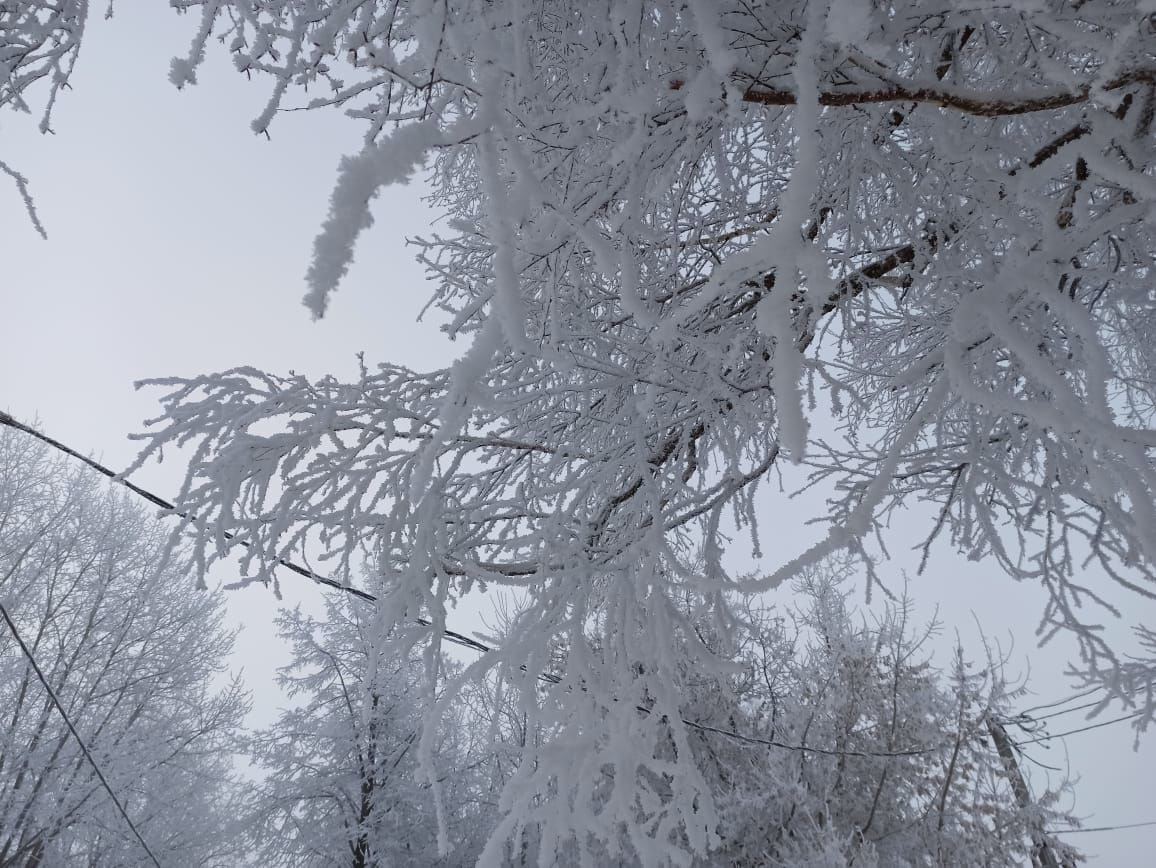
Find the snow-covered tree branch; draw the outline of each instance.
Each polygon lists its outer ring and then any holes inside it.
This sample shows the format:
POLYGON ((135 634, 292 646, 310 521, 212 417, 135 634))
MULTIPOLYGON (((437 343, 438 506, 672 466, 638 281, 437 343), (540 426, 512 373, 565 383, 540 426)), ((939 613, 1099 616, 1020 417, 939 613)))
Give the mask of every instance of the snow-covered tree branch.
MULTIPOLYGON (((60 93, 68 88, 77 60, 89 13, 89 0, 6 0, 0 3, 0 108, 31 114, 42 93, 43 103, 38 124, 41 133, 51 133, 52 114, 60 93)), ((40 221, 25 177, 0 157, 0 172, 8 176, 15 184, 32 224, 43 237, 47 235, 40 221)), ((111 15, 111 1, 107 13, 111 15)))
POLYGON ((1080 644, 1079 674, 1122 702, 1144 702, 1141 727, 1156 715, 1156 638, 1141 620, 1138 656, 1109 646, 1097 626, 1120 590, 1149 607, 1156 593, 1153 250, 1156 9, 1150 0, 999 2, 965 6, 934 0, 571 2, 564 0, 172 0, 175 8, 201 16, 189 54, 172 65, 173 83, 189 85, 219 38, 242 73, 269 81, 270 99, 252 127, 268 133, 282 108, 340 109, 367 124, 363 150, 343 160, 307 278, 309 311, 323 316, 373 218, 372 203, 383 188, 426 172, 445 225, 415 243, 435 285, 432 304, 464 351, 450 368, 423 374, 385 363, 346 383, 244 369, 162 381, 164 410, 145 437, 143 462, 173 443, 193 447, 188 477, 178 499, 202 569, 242 544, 253 577, 270 581, 280 558, 302 555, 347 581, 364 553, 376 559, 383 631, 416 643, 415 616, 432 622, 431 666, 452 603, 479 587, 518 589, 526 600, 501 650, 466 668, 472 677, 502 665, 525 675, 520 708, 585 775, 575 786, 613 781, 596 812, 586 790, 567 797, 530 765, 511 777, 502 809, 542 799, 546 850, 621 840, 642 862, 690 861, 719 843, 712 788, 690 760, 691 733, 679 715, 685 672, 727 672, 731 657, 698 637, 699 623, 735 635, 740 597, 775 589, 840 550, 870 561, 870 541, 900 509, 923 504, 925 553, 944 543, 1042 587, 1041 632, 1069 631, 1080 644), (830 497, 822 540, 811 545, 761 526, 757 494, 774 472, 798 466, 830 497), (747 533, 761 561, 757 574, 737 574, 727 551, 738 530, 747 533))

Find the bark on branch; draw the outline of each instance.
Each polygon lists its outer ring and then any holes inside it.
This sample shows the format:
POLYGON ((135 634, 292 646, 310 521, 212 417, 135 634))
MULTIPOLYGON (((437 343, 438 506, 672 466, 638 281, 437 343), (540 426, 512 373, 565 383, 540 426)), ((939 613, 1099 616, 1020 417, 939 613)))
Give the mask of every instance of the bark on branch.
MULTIPOLYGON (((1012 116, 1059 109, 1089 101, 1093 86, 1085 84, 1074 90, 1048 91, 1008 96, 943 86, 896 84, 868 90, 833 90, 820 92, 818 100, 821 106, 842 107, 874 103, 905 102, 931 104, 977 116, 991 117, 1012 116)), ((769 106, 790 106, 797 102, 796 94, 788 90, 751 87, 744 92, 742 98, 744 102, 769 106)), ((1142 82, 1156 85, 1156 69, 1141 68, 1126 72, 1110 80, 1102 89, 1109 91, 1142 82)), ((682 79, 673 79, 669 86, 672 91, 682 90, 687 83, 682 79)))

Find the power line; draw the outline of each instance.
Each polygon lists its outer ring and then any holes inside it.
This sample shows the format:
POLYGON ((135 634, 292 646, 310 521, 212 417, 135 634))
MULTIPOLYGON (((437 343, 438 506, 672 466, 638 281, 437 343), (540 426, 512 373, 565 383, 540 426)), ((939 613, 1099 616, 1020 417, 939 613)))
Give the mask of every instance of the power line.
POLYGON ((1096 685, 1065 698, 1027 708, 1019 712, 1018 716, 1026 721, 1037 722, 1099 705, 1107 705, 1115 698, 1129 698, 1149 690, 1149 685, 1139 685, 1130 689, 1118 690, 1114 696, 1103 697, 1089 702, 1067 708, 1058 708, 1069 703, 1108 690, 1106 685, 1096 685), (1033 712, 1050 708, 1059 709, 1037 717, 1033 712))
POLYGON ((1054 739, 1081 733, 1134 719, 1145 714, 1145 710, 1138 711, 1116 718, 1107 721, 1103 721, 1063 732, 1045 735, 1016 741, 1017 746, 1048 741, 1054 739))
MULTIPOLYGON (((171 502, 126 480, 108 467, 0 411, 0 424, 23 432, 82 462, 111 480, 124 486, 142 498, 186 520, 193 518, 191 514, 180 510, 171 502)), ((790 744, 743 734, 680 718, 683 724, 696 730, 722 735, 741 742, 800 752, 807 752, 834 756, 907 757, 931 754, 950 747, 950 743, 924 748, 890 751, 873 751, 836 750, 790 744)), ((324 576, 285 558, 277 557, 276 563, 305 578, 371 603, 378 599, 375 595, 324 576)), ((495 648, 456 631, 443 628, 440 633, 446 641, 482 654, 493 653, 495 648)), ((1126 717, 1059 734, 1018 741, 1016 746, 1045 741, 1122 721, 1138 716, 1139 712, 1126 717)), ((536 675, 538 680, 553 684, 560 684, 563 679, 553 673, 541 672, 536 675)), ((227 540, 248 548, 250 543, 226 530, 221 533, 227 540)), ((1058 702, 1036 707, 1045 708, 1083 697, 1093 690, 1058 702)), ((413 622, 426 627, 434 626, 429 619, 418 617, 413 622)), ((639 712, 650 714, 652 710, 638 705, 639 712)))
POLYGON ((32 653, 21 636, 15 623, 2 603, 0 603, 0 613, 18 644, 79 747, 112 801, 140 844, 157 868, 161 868, 160 862, 149 846, 109 784, 103 772, 75 727, 68 714, 46 678, 32 653))
POLYGON ((1024 718, 1026 722, 1037 723, 1046 720, 1083 710, 1089 708, 1104 704, 1102 699, 1051 712, 1047 714, 1038 716, 1032 715, 1025 712, 1021 712, 1020 716, 1024 718))
MULTIPOLYGON (((0 424, 25 433, 78 460, 112 481, 123 485, 131 491, 149 502, 185 519, 192 518, 191 514, 180 510, 172 502, 128 481, 106 466, 0 411, 0 424)), ((883 757, 907 757, 931 754, 947 748, 947 744, 907 750, 877 751, 836 750, 793 744, 743 734, 680 718, 684 725, 702 732, 721 735, 743 742, 799 752, 838 756, 883 757)), ((318 583, 350 594, 366 602, 377 602, 377 596, 318 574, 285 558, 278 557, 275 562, 295 573, 318 583)), ((495 648, 456 631, 442 628, 441 634, 449 642, 482 654, 493 653, 495 648)), ((554 673, 542 672, 536 675, 537 680, 559 685, 563 679, 554 673)), ((222 535, 227 539, 247 548, 250 543, 225 530, 222 535)), ((413 620, 421 626, 432 627, 430 619, 418 617, 413 620)), ((643 706, 637 706, 640 713, 649 714, 653 711, 643 706)))
MULTIPOLYGON (((129 481, 99 462, 17 420, 5 412, 0 411, 0 424, 25 433, 74 458, 116 483, 120 484, 147 501, 181 518, 188 520, 194 517, 189 513, 178 509, 175 504, 160 496, 129 481)), ((367 602, 377 602, 377 596, 320 574, 287 559, 278 557, 276 563, 303 577, 351 595, 367 602)), ((442 631, 444 637, 452 643, 483 653, 489 652, 493 649, 461 633, 447 629, 442 631)), ((247 548, 251 547, 249 542, 228 531, 223 531, 224 539, 247 548)), ((420 617, 414 620, 422 626, 433 626, 428 620, 420 617)))
POLYGON ((1033 706, 1023 710, 1022 714, 1029 715, 1035 711, 1056 707, 1085 697, 1093 694, 1103 689, 1101 686, 1095 686, 1071 696, 1058 700, 1033 706))
MULTIPOLYGON (((729 738, 747 743, 804 753, 813 753, 828 756, 835 756, 900 758, 926 755, 944 750, 954 743, 945 743, 926 748, 903 749, 892 751, 863 751, 852 749, 829 749, 804 745, 789 744, 775 740, 745 735, 732 730, 727 730, 681 718, 681 722, 688 727, 701 731, 725 736, 729 738)), ((650 710, 639 706, 639 710, 649 714, 650 710)))
POLYGON ((1086 828, 1066 829, 1050 830, 1049 834, 1070 834, 1099 832, 1123 830, 1145 827, 1156 826, 1156 820, 1142 822, 1109 826, 1086 828))
MULTIPOLYGON (((1033 715, 1028 711, 1020 712, 1014 722, 1026 728, 1039 722, 1094 707, 1108 705, 1114 697, 1109 696, 1068 708, 1064 708, 1044 715, 1037 716, 1033 715)), ((1133 690, 1119 692, 1119 698, 1129 698, 1144 691, 1148 688, 1137 688, 1133 690)), ((1086 691, 1070 697, 1065 701, 1070 702, 1090 694, 1086 691)), ((1092 692, 1102 691, 1107 688, 1097 687, 1092 692)), ((1063 704, 1058 702, 1050 704, 1053 706, 1063 704)))

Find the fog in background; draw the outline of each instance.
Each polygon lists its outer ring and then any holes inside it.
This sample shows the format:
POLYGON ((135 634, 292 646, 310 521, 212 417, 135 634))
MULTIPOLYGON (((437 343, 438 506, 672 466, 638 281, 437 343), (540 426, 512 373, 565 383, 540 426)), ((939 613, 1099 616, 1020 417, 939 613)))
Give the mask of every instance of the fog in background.
MULTIPOLYGON (((424 324, 415 321, 431 290, 403 238, 428 231, 434 215, 422 205, 419 187, 388 189, 372 208, 378 224, 364 235, 353 267, 324 320, 314 323, 300 302, 313 236, 324 217, 338 159, 359 146, 362 127, 332 111, 279 114, 266 141, 248 127, 267 97, 269 82, 241 78, 219 46, 199 73, 200 84, 178 93, 167 80, 169 60, 185 51, 196 23, 155 2, 118 5, 114 21, 92 20, 72 85, 58 103, 51 136, 36 132, 36 117, 0 115, 0 158, 27 176, 49 239, 41 240, 27 219, 14 186, 0 175, 0 408, 118 470, 132 462, 137 446, 126 437, 159 412, 157 388, 134 390, 133 382, 146 377, 189 375, 244 365, 276 372, 354 379, 361 350, 368 365, 387 360, 422 369, 447 365, 458 349, 438 332, 436 312, 424 324)), ((928 529, 929 515, 914 509, 894 522, 888 543, 895 560, 880 570, 893 589, 903 590, 905 570, 922 619, 937 613, 944 626, 935 647, 943 667, 957 636, 975 660, 983 657, 982 635, 1009 655, 1008 674, 1030 674, 1033 694, 1021 707, 1063 699, 1074 692, 1062 674, 1073 647, 1059 641, 1037 651, 1035 631, 1044 594, 1038 588, 1014 585, 991 564, 970 564, 940 544, 925 575, 914 575, 920 557, 909 550, 928 529)), ((1156 820, 1152 780, 1156 767, 1156 734, 1150 734, 1136 753, 1127 722, 1032 746, 1029 756, 1077 775, 1075 810, 1091 828, 1156 820)), ((270 723, 282 698, 273 683, 276 667, 288 662, 271 624, 278 606, 302 604, 317 612, 324 591, 288 573, 282 581, 283 602, 260 586, 227 593, 230 619, 242 628, 234 662, 255 694, 253 725, 270 723)), ((1072 835, 1097 866, 1148 866, 1156 844, 1156 827, 1072 835)), ((775 561, 798 547, 799 516, 821 514, 821 494, 786 503, 778 493, 764 488, 763 544, 775 561)), ((184 475, 180 454, 169 454, 166 464, 149 464, 132 477, 135 483, 171 498, 184 475)), ((488 600, 460 608, 450 626, 467 633, 479 628, 488 600)), ((1049 720, 1052 733, 1086 726, 1082 711, 1049 720)), ((746 540, 736 539, 735 565, 757 570, 746 540)), ((216 569, 215 581, 236 581, 227 569, 216 569)), ((1023 763, 1038 783, 1046 770, 1023 763)), ((1126 647, 1127 630, 1111 627, 1126 647)), ((1122 714, 1110 708, 1096 723, 1122 714)))

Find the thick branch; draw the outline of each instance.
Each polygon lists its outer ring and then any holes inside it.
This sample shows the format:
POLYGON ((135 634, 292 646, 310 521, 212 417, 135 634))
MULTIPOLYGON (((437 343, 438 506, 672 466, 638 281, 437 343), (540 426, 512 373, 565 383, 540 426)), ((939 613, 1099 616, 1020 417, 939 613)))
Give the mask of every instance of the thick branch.
MULTIPOLYGON (((820 92, 818 100, 821 106, 842 107, 876 103, 901 102, 927 103, 973 115, 988 117, 1011 116, 1060 109, 1088 101, 1092 91, 1091 85, 1085 84, 1075 90, 1041 92, 1011 96, 939 86, 917 86, 913 84, 894 84, 870 90, 836 90, 820 92)), ((743 94, 743 102, 771 106, 790 106, 797 102, 796 94, 786 90, 750 87, 743 94)), ((1104 85, 1103 90, 1114 90, 1140 82, 1156 83, 1156 69, 1142 68, 1121 74, 1104 85)), ((669 85, 671 90, 680 91, 687 83, 682 79, 673 79, 669 85)))

